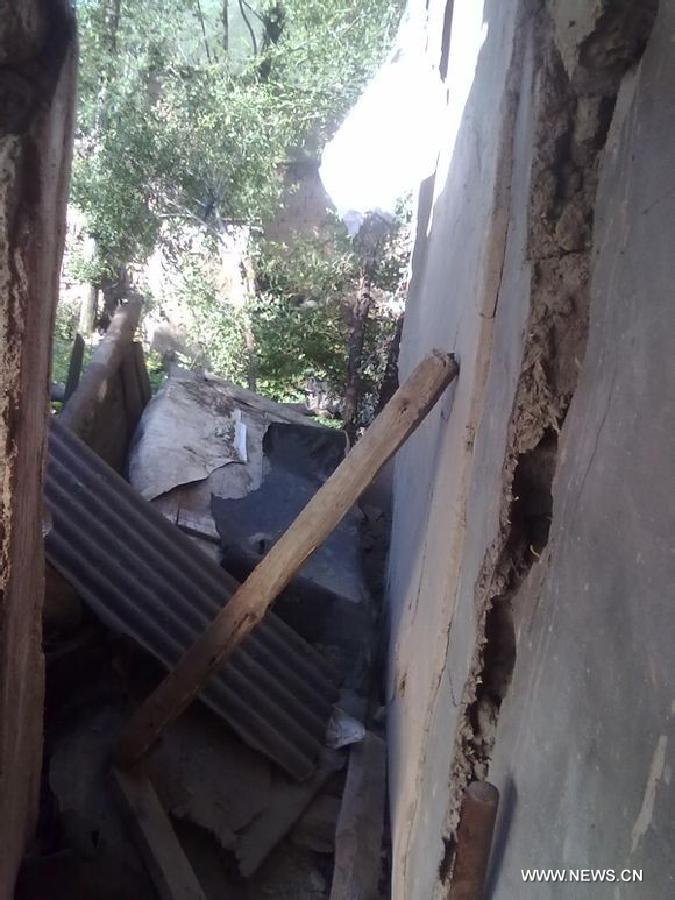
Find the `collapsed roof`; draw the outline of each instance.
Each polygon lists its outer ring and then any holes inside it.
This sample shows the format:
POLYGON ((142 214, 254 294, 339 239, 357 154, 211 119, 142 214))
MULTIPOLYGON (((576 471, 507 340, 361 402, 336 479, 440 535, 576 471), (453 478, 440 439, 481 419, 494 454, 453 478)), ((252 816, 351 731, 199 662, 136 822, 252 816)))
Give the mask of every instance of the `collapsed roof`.
MULTIPOLYGON (((134 639, 166 667, 171 669, 231 595, 236 583, 223 569, 196 550, 189 539, 64 426, 54 420, 51 429, 45 495, 53 523, 44 541, 48 560, 76 587, 86 602, 109 627, 134 639)), ((269 757, 299 781, 309 777, 315 769, 337 694, 337 675, 315 650, 271 612, 211 680, 200 697, 247 743, 269 757)))

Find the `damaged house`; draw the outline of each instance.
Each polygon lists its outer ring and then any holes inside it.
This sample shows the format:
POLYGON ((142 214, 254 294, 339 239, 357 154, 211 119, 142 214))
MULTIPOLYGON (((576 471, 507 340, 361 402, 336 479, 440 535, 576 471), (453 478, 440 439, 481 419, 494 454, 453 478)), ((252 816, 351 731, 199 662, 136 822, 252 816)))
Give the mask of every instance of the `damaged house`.
MULTIPOLYGON (((345 457, 346 436, 297 412, 215 378, 177 369, 152 400, 133 334, 140 306, 133 301, 121 308, 80 383, 51 425, 45 489, 47 582, 45 631, 47 670, 46 744, 48 748, 48 788, 72 842, 97 860, 89 872, 72 869, 100 897, 113 870, 115 896, 147 896, 177 874, 163 834, 159 854, 154 829, 143 822, 160 806, 173 818, 181 844, 202 835, 201 863, 184 861, 182 877, 205 897, 224 888, 251 897, 270 887, 298 896, 330 881, 326 859, 332 858, 336 828, 356 829, 363 790, 376 811, 380 843, 384 810, 384 745, 381 734, 366 732, 372 689, 370 671, 376 644, 377 613, 361 564, 362 534, 374 533, 383 514, 371 507, 372 527, 354 506, 292 581, 271 611, 206 684, 200 697, 206 710, 191 709, 169 729, 144 761, 142 788, 120 769, 110 779, 109 762, 128 713, 156 683, 162 668, 172 670, 233 594, 292 521, 345 457), (361 743, 371 761, 349 803, 343 797, 346 759, 342 748, 361 743), (139 846, 127 837, 123 821, 129 819, 139 846), (128 481, 110 465, 119 459, 128 481), (95 434, 96 451, 81 439, 95 434), (115 791, 128 815, 119 816, 115 791)), ((38 865, 23 878, 25 884, 45 878, 38 865)), ((375 891, 380 877, 379 853, 372 868, 375 891)), ((172 884, 166 896, 182 896, 172 884)))

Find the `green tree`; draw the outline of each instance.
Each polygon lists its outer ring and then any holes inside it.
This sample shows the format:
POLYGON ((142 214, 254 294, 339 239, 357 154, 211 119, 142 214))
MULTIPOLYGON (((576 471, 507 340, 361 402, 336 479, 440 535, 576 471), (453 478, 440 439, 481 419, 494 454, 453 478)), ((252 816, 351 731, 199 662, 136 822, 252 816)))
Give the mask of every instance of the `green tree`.
MULTIPOLYGON (((190 361, 252 385, 280 399, 300 399, 307 379, 323 382, 338 397, 346 389, 350 308, 362 271, 362 261, 339 225, 317 240, 296 241, 289 249, 259 241, 256 257, 258 295, 243 307, 235 307, 220 295, 211 271, 185 252, 185 227, 197 228, 212 245, 215 260, 230 222, 259 226, 277 211, 284 186, 279 172, 288 158, 300 150, 317 155, 387 53, 404 0, 164 0, 79 0, 81 54, 80 99, 72 200, 86 215, 87 226, 96 246, 96 258, 80 267, 83 276, 102 287, 110 305, 125 288, 127 266, 143 263, 160 244, 173 255, 181 275, 179 298, 186 308, 194 352, 190 361)), ((375 303, 364 324, 359 361, 364 398, 377 379, 375 359, 392 328, 375 303)))
POLYGON ((252 329, 255 337, 257 354, 257 372, 261 388, 277 400, 301 400, 307 381, 323 382, 331 394, 340 397, 344 388, 347 340, 347 327, 344 311, 345 300, 358 274, 358 260, 342 226, 336 223, 320 237, 296 239, 290 247, 264 241, 258 245, 256 257, 257 295, 251 314, 252 329))
POLYGON ((120 264, 144 260, 159 240, 163 221, 193 221, 217 234, 225 221, 259 222, 269 216, 280 200, 279 167, 292 147, 320 146, 358 96, 387 49, 400 10, 401 0, 360 0, 350 3, 327 0, 293 0, 246 7, 264 32, 261 53, 235 66, 223 48, 222 4, 195 0, 85 0, 80 7, 82 62, 79 132, 72 198, 87 215, 98 246, 101 271, 110 275, 120 264))

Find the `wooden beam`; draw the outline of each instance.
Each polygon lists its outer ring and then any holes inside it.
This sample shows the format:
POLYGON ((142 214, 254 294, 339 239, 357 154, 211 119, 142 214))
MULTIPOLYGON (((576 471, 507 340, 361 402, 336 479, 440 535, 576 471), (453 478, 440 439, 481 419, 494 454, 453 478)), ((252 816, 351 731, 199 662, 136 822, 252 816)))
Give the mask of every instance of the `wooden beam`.
POLYGON ((168 814, 164 809, 149 778, 145 774, 138 772, 131 773, 113 769, 112 777, 130 829, 161 900, 207 900, 205 895, 172 827, 168 814))
POLYGON ((142 387, 139 380, 139 373, 136 355, 135 344, 131 344, 128 349, 120 364, 119 370, 129 438, 132 437, 142 414, 145 405, 142 394, 142 387))
POLYGON ((81 374, 84 356, 85 344, 82 335, 78 333, 75 337, 71 353, 67 378, 65 386, 64 401, 67 401, 72 395, 78 386, 81 374))
POLYGON ((350 900, 357 897, 361 900, 377 900, 381 897, 379 883, 383 868, 382 857, 386 785, 386 755, 384 739, 368 731, 363 741, 351 747, 348 772, 335 834, 334 872, 330 900, 350 900))
POLYGON ((133 298, 117 310, 105 336, 96 349, 89 364, 82 376, 78 386, 63 408, 60 414, 60 422, 79 435, 93 413, 105 392, 109 379, 117 374, 123 360, 128 353, 139 321, 142 305, 140 298, 133 298))
POLYGON ((436 351, 418 366, 340 465, 318 491, 198 639, 187 651, 176 666, 137 710, 124 730, 117 748, 116 759, 121 766, 129 766, 140 759, 159 737, 163 729, 181 713, 242 640, 261 620, 273 601, 294 576, 311 553, 328 537, 379 471, 418 426, 459 371, 453 356, 436 351))

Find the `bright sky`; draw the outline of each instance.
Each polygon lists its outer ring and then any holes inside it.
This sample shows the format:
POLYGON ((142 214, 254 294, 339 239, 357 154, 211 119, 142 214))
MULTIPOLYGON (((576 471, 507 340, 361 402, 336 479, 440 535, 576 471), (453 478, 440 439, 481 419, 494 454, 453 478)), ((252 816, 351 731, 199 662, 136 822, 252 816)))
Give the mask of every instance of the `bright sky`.
POLYGON ((321 178, 341 217, 351 210, 362 214, 375 209, 393 213, 399 197, 417 189, 420 182, 434 171, 442 134, 444 150, 452 146, 474 75, 478 53, 487 33, 487 27, 483 20, 483 3, 478 0, 455 0, 448 78, 449 96, 426 51, 426 3, 415 0, 409 0, 393 51, 325 150, 322 158, 321 178))

